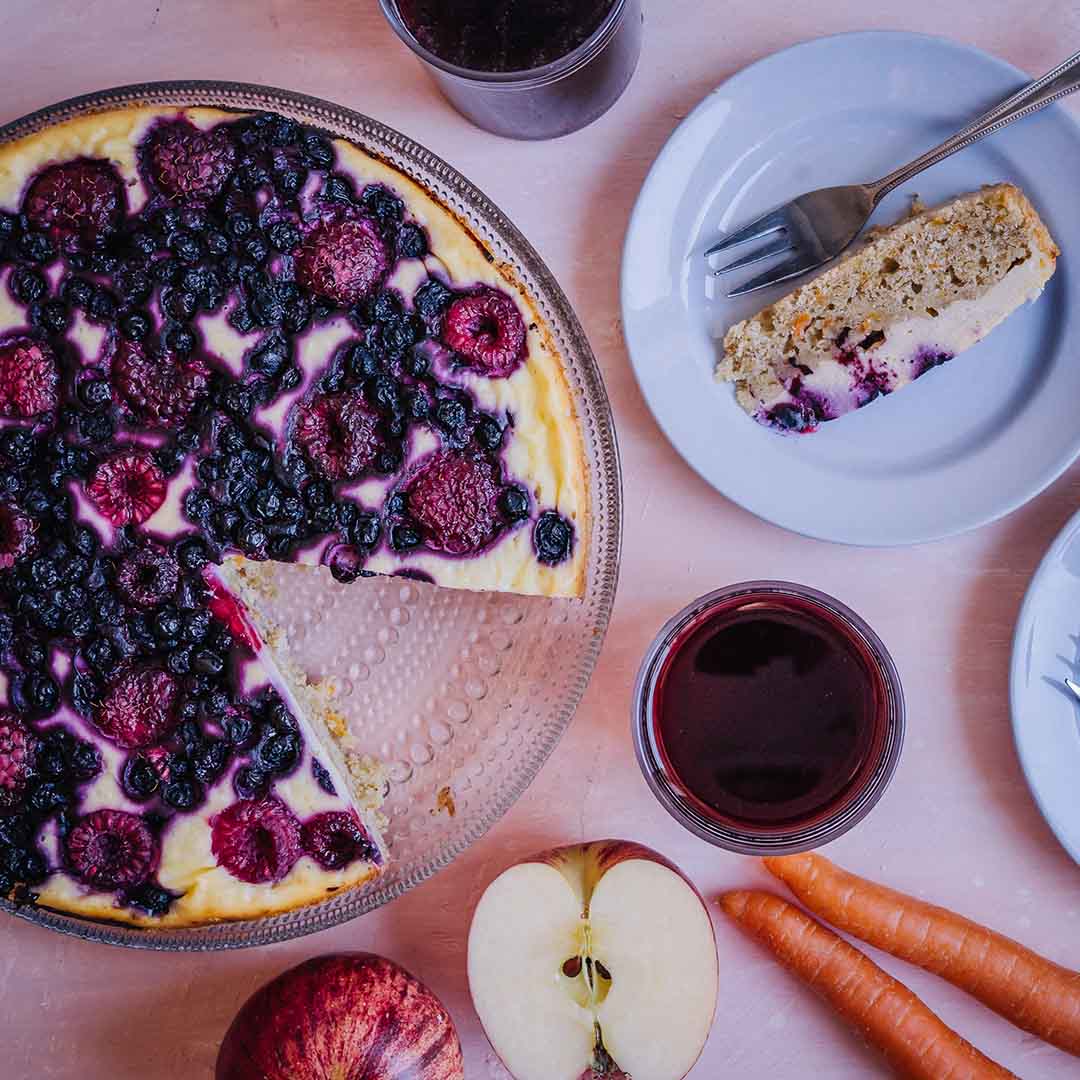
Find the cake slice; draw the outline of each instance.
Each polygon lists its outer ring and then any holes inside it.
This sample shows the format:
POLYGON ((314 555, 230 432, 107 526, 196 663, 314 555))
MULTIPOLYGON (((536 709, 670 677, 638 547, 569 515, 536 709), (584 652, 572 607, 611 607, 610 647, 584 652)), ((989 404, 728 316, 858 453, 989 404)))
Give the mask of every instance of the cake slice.
POLYGON ((872 231, 865 245, 817 277, 728 331, 716 373, 719 380, 734 382, 737 403, 759 423, 782 432, 813 432, 822 421, 834 419, 903 387, 982 339, 1014 310, 1039 295, 1054 271, 1058 250, 1028 198, 1013 184, 998 184, 917 213, 890 228, 872 231))

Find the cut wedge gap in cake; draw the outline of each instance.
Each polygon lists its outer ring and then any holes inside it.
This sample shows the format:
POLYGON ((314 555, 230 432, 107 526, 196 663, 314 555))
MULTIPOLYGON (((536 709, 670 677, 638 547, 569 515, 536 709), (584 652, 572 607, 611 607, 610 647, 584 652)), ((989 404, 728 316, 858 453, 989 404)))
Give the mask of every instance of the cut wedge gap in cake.
POLYGON ((929 209, 917 209, 911 217, 889 228, 871 230, 861 247, 815 278, 728 331, 716 373, 718 380, 734 382, 737 403, 760 424, 781 432, 805 433, 902 388, 979 341, 1016 309, 1038 297, 1055 270, 1058 249, 1028 198, 1013 184, 997 184, 929 209))

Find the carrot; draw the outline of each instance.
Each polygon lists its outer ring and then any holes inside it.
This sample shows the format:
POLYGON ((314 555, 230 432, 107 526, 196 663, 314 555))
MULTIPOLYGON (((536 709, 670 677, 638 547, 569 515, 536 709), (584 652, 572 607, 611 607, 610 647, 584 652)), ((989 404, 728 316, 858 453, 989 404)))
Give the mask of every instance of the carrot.
POLYGON ((964 917, 844 871, 820 855, 806 854, 765 858, 766 869, 784 882, 801 902, 826 921, 884 951, 926 969, 956 985, 1022 1029, 1070 1053, 1080 1056, 1080 974, 1050 961, 1014 941, 964 917))
POLYGON ((792 905, 769 892, 737 891, 721 895, 720 905, 742 928, 768 946, 782 963, 828 1001, 845 1021, 862 1033, 871 1044, 879 1048, 898 1075, 919 1080, 1016 1080, 1015 1075, 985 1056, 946 1024, 913 993, 854 947, 792 905))

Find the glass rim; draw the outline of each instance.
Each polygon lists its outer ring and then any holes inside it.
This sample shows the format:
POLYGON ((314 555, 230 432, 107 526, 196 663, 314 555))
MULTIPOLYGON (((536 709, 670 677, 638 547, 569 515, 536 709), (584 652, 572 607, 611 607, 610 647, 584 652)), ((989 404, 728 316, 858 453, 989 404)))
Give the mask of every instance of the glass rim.
POLYGON ((628 0, 613 0, 601 23, 584 41, 564 55, 537 67, 510 71, 489 72, 455 64, 440 57, 422 44, 412 32, 399 13, 397 0, 379 0, 380 8, 397 37, 420 59, 443 74, 470 85, 499 90, 526 90, 538 88, 560 80, 578 71, 603 50, 618 29, 628 5, 628 0))
POLYGON ((838 838, 859 823, 879 801, 894 774, 900 758, 906 727, 905 701, 898 670, 886 646, 873 629, 856 612, 831 595, 806 585, 780 580, 750 580, 719 588, 694 599, 665 622, 646 651, 636 676, 632 701, 631 725, 636 758, 647 785, 665 810, 682 826, 710 844, 739 854, 758 856, 792 854, 818 848, 838 838), (660 759, 653 729, 653 710, 657 679, 682 630, 718 604, 744 596, 765 594, 794 597, 816 604, 838 618, 859 637, 878 668, 886 693, 886 731, 871 773, 854 796, 845 800, 836 812, 810 825, 764 831, 742 829, 721 823, 699 809, 677 789, 660 759))

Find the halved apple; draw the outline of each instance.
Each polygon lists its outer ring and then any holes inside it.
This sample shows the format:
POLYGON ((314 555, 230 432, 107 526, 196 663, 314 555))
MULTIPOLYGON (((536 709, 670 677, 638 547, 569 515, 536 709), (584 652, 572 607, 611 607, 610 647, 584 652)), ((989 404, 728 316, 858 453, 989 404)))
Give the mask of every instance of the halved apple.
POLYGON ((705 1046, 717 1003, 718 968, 713 925, 701 896, 680 872, 656 852, 630 841, 610 840, 554 849, 507 869, 487 888, 474 913, 468 944, 468 977, 474 1005, 492 1046, 516 1080, 586 1080, 626 1076, 636 1080, 682 1080, 705 1046))

